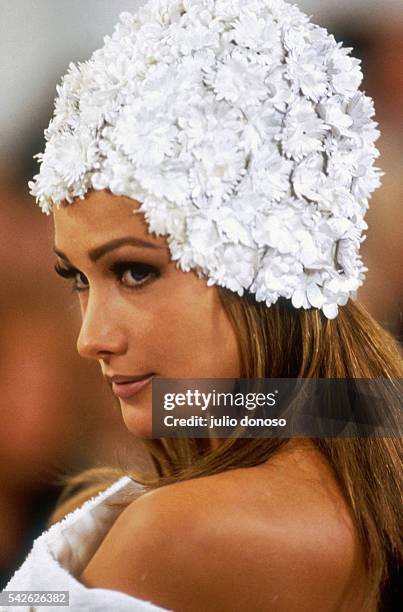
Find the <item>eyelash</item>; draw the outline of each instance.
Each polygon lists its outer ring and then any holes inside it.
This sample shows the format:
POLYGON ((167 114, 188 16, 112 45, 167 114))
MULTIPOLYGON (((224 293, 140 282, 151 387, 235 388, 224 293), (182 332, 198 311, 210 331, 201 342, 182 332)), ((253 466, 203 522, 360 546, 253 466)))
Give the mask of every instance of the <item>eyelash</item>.
MULTIPOLYGON (((109 269, 112 272, 119 278, 121 278, 124 272, 128 271, 128 270, 132 272, 137 269, 137 274, 139 270, 148 274, 148 279, 141 281, 136 285, 131 286, 123 284, 127 289, 138 290, 150 282, 152 278, 155 278, 159 276, 159 270, 151 265, 138 262, 120 262, 120 261, 113 264, 109 269)), ((53 267, 58 275, 66 279, 74 279, 77 275, 81 274, 75 267, 63 267, 58 263, 53 267)), ((86 290, 88 288, 80 288, 77 286, 77 282, 73 282, 72 289, 73 293, 79 293, 86 290)))

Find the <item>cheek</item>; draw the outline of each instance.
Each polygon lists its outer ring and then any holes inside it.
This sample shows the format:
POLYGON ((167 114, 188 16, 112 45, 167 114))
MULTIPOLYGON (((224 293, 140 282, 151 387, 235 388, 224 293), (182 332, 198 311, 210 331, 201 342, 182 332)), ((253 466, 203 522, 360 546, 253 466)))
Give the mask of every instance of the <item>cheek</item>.
POLYGON ((170 302, 166 301, 162 310, 153 317, 152 331, 153 351, 162 365, 165 375, 175 378, 196 378, 241 377, 240 358, 236 336, 223 308, 212 294, 201 293, 203 298, 196 299, 193 293, 190 301, 185 294, 182 301, 170 302))

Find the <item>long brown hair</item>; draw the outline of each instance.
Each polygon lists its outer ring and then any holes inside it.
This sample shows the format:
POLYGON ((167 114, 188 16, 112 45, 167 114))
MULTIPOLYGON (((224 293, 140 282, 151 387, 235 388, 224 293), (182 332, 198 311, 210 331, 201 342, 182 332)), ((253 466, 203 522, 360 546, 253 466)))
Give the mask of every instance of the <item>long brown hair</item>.
MULTIPOLYGON (((269 308, 248 294, 242 297, 223 288, 218 288, 223 305, 237 333, 242 361, 242 378, 383 378, 391 380, 401 378, 403 371, 402 358, 397 344, 390 334, 379 326, 362 305, 351 300, 340 309, 337 319, 329 320, 317 309, 294 309, 287 300, 281 299, 269 308)), ((401 567, 402 556, 401 523, 402 477, 402 439, 395 437, 369 437, 365 438, 312 438, 311 440, 327 459, 333 469, 342 492, 355 518, 356 526, 366 557, 367 567, 372 587, 368 597, 368 604, 390 610, 388 599, 398 583, 397 568, 401 567)), ((161 439, 142 440, 156 471, 147 474, 108 468, 98 468, 86 471, 69 479, 56 508, 49 520, 50 525, 97 492, 106 488, 118 477, 127 474, 143 485, 145 492, 181 480, 191 479, 242 467, 251 467, 266 461, 288 443, 290 439, 268 438, 229 438, 213 449, 208 439, 161 439)))

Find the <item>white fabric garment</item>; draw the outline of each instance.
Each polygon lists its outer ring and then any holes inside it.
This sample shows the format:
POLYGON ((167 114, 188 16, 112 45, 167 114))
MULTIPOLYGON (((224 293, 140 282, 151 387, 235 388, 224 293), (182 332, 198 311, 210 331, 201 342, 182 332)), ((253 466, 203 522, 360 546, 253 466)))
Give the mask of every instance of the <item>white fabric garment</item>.
POLYGON ((114 590, 99 588, 89 588, 82 584, 77 579, 102 541, 118 515, 122 510, 117 507, 108 507, 107 501, 119 501, 120 497, 129 493, 138 493, 143 487, 125 475, 112 484, 109 488, 87 501, 39 536, 34 542, 31 550, 23 564, 14 574, 4 589, 11 591, 23 591, 65 590, 69 592, 69 606, 44 606, 38 605, 0 606, 0 612, 49 612, 54 611, 63 612, 72 611, 95 612, 159 612, 167 610, 149 602, 114 590))

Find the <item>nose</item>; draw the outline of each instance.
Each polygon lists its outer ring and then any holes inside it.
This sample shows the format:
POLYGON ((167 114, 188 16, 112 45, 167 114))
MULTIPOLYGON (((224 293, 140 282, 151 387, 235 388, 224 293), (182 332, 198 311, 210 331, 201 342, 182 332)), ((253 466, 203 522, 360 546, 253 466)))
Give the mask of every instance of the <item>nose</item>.
POLYGON ((108 307, 107 301, 98 299, 94 296, 88 298, 87 306, 82 314, 82 323, 76 345, 78 353, 83 357, 97 360, 118 354, 124 354, 127 350, 127 336, 122 326, 122 319, 113 307, 108 307))

